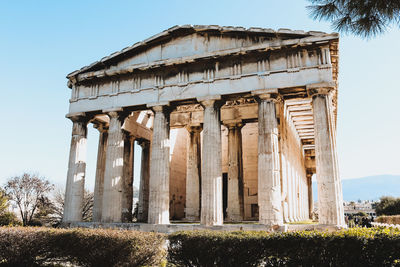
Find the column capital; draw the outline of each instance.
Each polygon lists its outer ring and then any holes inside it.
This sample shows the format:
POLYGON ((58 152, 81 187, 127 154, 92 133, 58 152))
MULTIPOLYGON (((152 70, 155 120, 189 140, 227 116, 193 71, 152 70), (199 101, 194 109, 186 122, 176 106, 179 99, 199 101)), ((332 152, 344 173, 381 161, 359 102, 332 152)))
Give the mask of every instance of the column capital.
POLYGON ((123 129, 122 131, 125 139, 136 140, 136 137, 135 136, 131 134, 132 133, 128 131, 123 129))
POLYGON ((201 132, 203 127, 200 125, 186 125, 185 127, 189 133, 194 132, 194 133, 197 132, 201 132))
POLYGON ((282 98, 278 92, 278 89, 276 88, 273 88, 269 89, 264 89, 253 91, 250 93, 257 98, 256 99, 260 101, 260 100, 271 101, 276 102, 274 103, 281 102, 282 100, 282 98))
POLYGON ((169 107, 170 103, 167 101, 163 101, 165 102, 156 102, 147 104, 147 107, 153 110, 153 112, 161 112, 166 111, 167 107, 169 107))
POLYGON ((331 82, 329 83, 318 83, 307 85, 306 88, 307 92, 310 97, 312 97, 320 95, 330 95, 335 89, 335 84, 331 82))
POLYGON ((149 146, 150 145, 150 141, 146 139, 142 138, 140 138, 136 139, 136 140, 141 147, 144 148, 149 146))
POLYGON ((108 124, 99 122, 97 121, 92 122, 93 124, 93 128, 97 129, 100 133, 107 132, 109 127, 108 128, 108 124))
POLYGON ((239 129, 243 127, 245 123, 242 122, 242 120, 226 120, 222 122, 229 130, 231 130, 235 128, 239 128, 239 129))
POLYGON ((209 107, 213 107, 218 104, 222 104, 220 100, 221 100, 221 95, 212 95, 214 96, 209 96, 197 97, 197 101, 203 106, 203 108, 209 107))
POLYGON ((101 111, 106 115, 108 115, 110 119, 115 118, 119 119, 120 121, 124 121, 130 114, 130 112, 128 111, 123 110, 123 108, 119 107, 118 108, 108 109, 101 111))
POLYGON ((86 113, 82 112, 78 112, 76 113, 67 113, 65 117, 69 119, 73 122, 88 122, 91 118, 86 113))

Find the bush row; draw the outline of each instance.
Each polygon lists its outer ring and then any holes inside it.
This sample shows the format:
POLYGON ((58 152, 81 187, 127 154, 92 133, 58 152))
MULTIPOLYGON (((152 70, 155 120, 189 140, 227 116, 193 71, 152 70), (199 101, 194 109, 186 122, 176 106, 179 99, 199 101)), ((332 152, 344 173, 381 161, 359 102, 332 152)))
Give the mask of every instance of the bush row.
POLYGON ((380 216, 375 220, 380 223, 393 224, 400 224, 400 215, 395 215, 391 216, 380 216))
POLYGON ((400 266, 400 233, 399 229, 380 228, 376 229, 354 228, 330 233, 326 232, 308 231, 280 233, 252 232, 229 232, 197 231, 177 232, 169 236, 168 262, 180 266, 400 266))
POLYGON ((165 257, 165 236, 161 234, 123 230, 97 229, 58 229, 26 227, 2 227, 0 230, 0 266, 31 266, 54 265, 60 264, 68 262, 75 265, 82 266, 150 266, 154 265, 159 266, 165 257))
MULTIPOLYGON (((167 260, 170 266, 324 266, 400 266, 400 230, 388 228, 354 228, 335 232, 304 231, 283 233, 275 233, 244 231, 231 232, 211 231, 191 231, 177 232, 168 236, 169 243, 167 260)), ((0 228, 0 266, 63 266, 67 263, 77 266, 159 266, 165 264, 166 251, 164 246, 167 236, 161 234, 122 230, 98 229, 61 229, 17 227, 0 228)))

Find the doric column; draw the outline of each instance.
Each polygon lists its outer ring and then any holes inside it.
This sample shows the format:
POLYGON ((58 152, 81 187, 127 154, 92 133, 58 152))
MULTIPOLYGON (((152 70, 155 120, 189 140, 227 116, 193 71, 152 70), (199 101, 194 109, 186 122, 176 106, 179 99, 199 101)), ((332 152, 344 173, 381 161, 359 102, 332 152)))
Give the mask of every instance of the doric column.
POLYGON ((134 145, 135 137, 131 136, 129 132, 124 132, 125 137, 124 138, 124 142, 123 175, 123 189, 122 212, 122 222, 132 222, 133 195, 133 181, 134 163, 133 165, 134 159, 134 145))
POLYGON ((141 165, 140 184, 139 195, 138 214, 138 218, 137 218, 139 222, 148 222, 149 198, 149 189, 150 155, 150 141, 143 139, 139 141, 139 145, 142 147, 141 160, 141 165))
POLYGON ((276 103, 277 101, 276 94, 265 94, 259 94, 258 99, 259 103, 258 108, 258 194, 259 216, 259 223, 274 226, 279 226, 283 225, 283 221, 281 199, 280 166, 279 162, 278 125, 276 110, 276 103))
POLYGON ((295 215, 296 213, 296 221, 300 221, 300 216, 301 218, 300 211, 300 201, 299 184, 299 177, 297 171, 295 171, 295 194, 296 210, 295 215))
POLYGON ((294 188, 294 180, 293 167, 290 165, 288 173, 289 174, 288 176, 289 178, 288 183, 289 201, 289 221, 292 222, 296 221, 295 216, 295 209, 296 205, 295 204, 295 200, 296 194, 294 188))
POLYGON ((108 135, 108 128, 103 124, 96 124, 94 128, 97 128, 99 132, 99 140, 97 157, 97 161, 95 181, 94 195, 93 210, 93 222, 101 222, 102 206, 103 197, 104 183, 104 176, 106 156, 106 151, 108 135))
POLYGON ((201 182, 201 224, 209 226, 216 225, 223 225, 222 175, 222 157, 220 110, 217 99, 198 99, 204 108, 203 131, 202 157, 201 182))
POLYGON ((187 147, 187 161, 186 184, 186 201, 185 214, 186 220, 191 221, 195 221, 199 220, 200 216, 200 197, 201 163, 200 134, 202 130, 200 126, 188 126, 187 128, 189 135, 187 147))
POLYGON ((155 114, 154 116, 153 133, 151 149, 150 177, 149 186, 150 191, 149 194, 149 204, 148 223, 153 224, 169 224, 169 187, 170 165, 169 157, 170 153, 169 134, 170 136, 169 118, 169 114, 166 109, 166 106, 153 106, 152 108, 155 114))
POLYGON ((332 100, 330 94, 331 89, 325 88, 312 88, 310 92, 312 99, 315 134, 316 171, 317 173, 318 195, 318 201, 319 223, 325 225, 329 225, 344 226, 343 198, 340 178, 338 168, 336 145, 336 135, 332 107, 333 109, 332 100))
POLYGON ((127 115, 120 110, 114 110, 107 112, 110 118, 108 138, 106 153, 106 160, 105 167, 104 182, 102 218, 102 222, 122 222, 122 210, 124 178, 124 134, 122 128, 123 123, 127 115))
POLYGON ((73 123, 72 132, 67 178, 63 219, 64 222, 74 222, 82 220, 82 213, 84 193, 84 189, 86 165, 86 155, 87 133, 87 128, 88 118, 83 114, 77 114, 73 116, 69 116, 73 123))
POLYGON ((242 153, 242 140, 241 129, 243 125, 239 121, 239 123, 227 123, 228 131, 228 192, 227 215, 227 221, 232 221, 237 222, 243 220, 244 208, 243 183, 243 176, 242 153))
POLYGON ((312 175, 311 173, 307 173, 307 181, 308 199, 308 207, 309 219, 312 219, 312 215, 314 207, 313 206, 313 199, 312 182, 312 175))

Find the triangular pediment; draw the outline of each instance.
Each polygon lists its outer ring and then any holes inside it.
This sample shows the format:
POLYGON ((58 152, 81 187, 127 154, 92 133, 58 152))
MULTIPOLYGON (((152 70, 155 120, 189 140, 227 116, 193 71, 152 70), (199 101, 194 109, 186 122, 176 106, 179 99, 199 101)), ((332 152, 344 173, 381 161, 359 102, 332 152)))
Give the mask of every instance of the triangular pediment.
POLYGON ((247 29, 240 27, 198 26, 184 25, 173 27, 147 39, 125 48, 89 65, 71 73, 66 77, 70 79, 75 76, 89 72, 118 68, 125 68, 129 66, 151 65, 152 63, 183 58, 194 58, 199 55, 207 56, 211 57, 216 56, 222 51, 229 51, 237 49, 244 49, 256 46, 261 46, 288 40, 296 40, 311 37, 322 37, 328 34, 321 32, 314 32, 294 31, 286 29, 280 29, 276 31, 271 29, 257 28, 251 28, 247 29))

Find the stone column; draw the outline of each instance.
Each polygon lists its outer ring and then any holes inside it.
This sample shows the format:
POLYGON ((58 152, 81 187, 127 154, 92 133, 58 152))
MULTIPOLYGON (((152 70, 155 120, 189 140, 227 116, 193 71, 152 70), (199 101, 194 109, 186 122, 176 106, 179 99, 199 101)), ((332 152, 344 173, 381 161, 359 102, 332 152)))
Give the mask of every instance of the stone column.
POLYGON ((308 205, 309 219, 314 219, 312 218, 313 208, 314 210, 313 203, 313 199, 312 182, 312 175, 313 174, 309 173, 307 175, 307 180, 308 198, 308 205))
POLYGON ((133 195, 133 181, 134 163, 133 165, 134 159, 134 144, 135 138, 128 133, 129 132, 124 132, 125 137, 124 138, 124 155, 123 162, 124 166, 123 171, 123 189, 122 212, 122 222, 132 222, 133 195))
POLYGON ((227 123, 228 131, 228 192, 227 215, 227 221, 231 221, 236 222, 243 220, 244 210, 243 180, 242 148, 242 140, 241 129, 243 125, 240 123, 227 123))
POLYGON ((220 109, 216 99, 198 99, 204 108, 203 131, 202 157, 201 182, 201 224, 209 226, 223 224, 223 210, 222 187, 222 155, 220 111, 220 109))
POLYGON ((289 211, 289 220, 290 222, 294 222, 295 220, 295 214, 294 216, 295 210, 295 203, 294 201, 295 195, 293 183, 294 178, 293 174, 293 170, 292 167, 289 161, 288 166, 288 187, 289 211))
POLYGON ((330 89, 326 88, 310 89, 312 97, 313 112, 315 132, 315 142, 316 164, 318 191, 318 201, 319 223, 325 225, 333 225, 341 227, 345 226, 343 206, 343 199, 340 176, 339 175, 337 158, 335 134, 335 127, 333 118, 332 101, 330 94, 330 89))
POLYGON ((139 194, 138 215, 138 222, 148 222, 149 198, 149 189, 150 155, 150 142, 144 139, 139 141, 139 145, 142 147, 141 160, 141 164, 140 185, 139 194))
POLYGON ((88 120, 85 116, 85 114, 77 114, 69 117, 73 122, 71 143, 67 176, 64 211, 63 218, 63 222, 76 222, 82 220, 82 213, 84 193, 84 189, 86 165, 86 154, 87 132, 87 126, 88 120))
POLYGON ((106 154, 105 172, 104 177, 104 182, 102 218, 102 222, 122 222, 122 209, 124 177, 124 135, 122 127, 126 114, 118 111, 123 111, 120 109, 107 112, 110 118, 108 138, 106 154))
POLYGON ((151 149, 150 177, 149 186, 149 203, 148 224, 169 224, 169 187, 170 165, 169 156, 170 158, 170 150, 169 137, 170 133, 169 120, 169 114, 166 110, 166 106, 153 106, 152 108, 155 114, 154 116, 153 133, 151 149))
POLYGON ((283 225, 283 220, 281 202, 281 193, 280 174, 279 155, 278 132, 278 124, 276 112, 276 103, 277 101, 276 94, 260 94, 258 99, 259 103, 258 108, 258 127, 259 131, 258 138, 258 194, 259 216, 259 223, 274 227, 283 225))
POLYGON ((97 158, 97 163, 95 181, 94 195, 93 212, 93 222, 101 222, 102 206, 103 197, 104 181, 105 162, 106 158, 106 151, 108 135, 108 127, 106 127, 102 124, 98 124, 94 126, 99 130, 99 140, 97 158))
POLYGON ((200 217, 200 195, 201 167, 201 163, 200 156, 201 158, 200 140, 201 126, 188 126, 187 128, 189 135, 187 147, 187 163, 186 186, 186 201, 185 214, 186 220, 191 221, 198 221, 200 217))
POLYGON ((295 183, 296 203, 296 220, 299 221, 301 220, 300 207, 300 200, 299 183, 299 176, 296 170, 295 172, 295 183))

